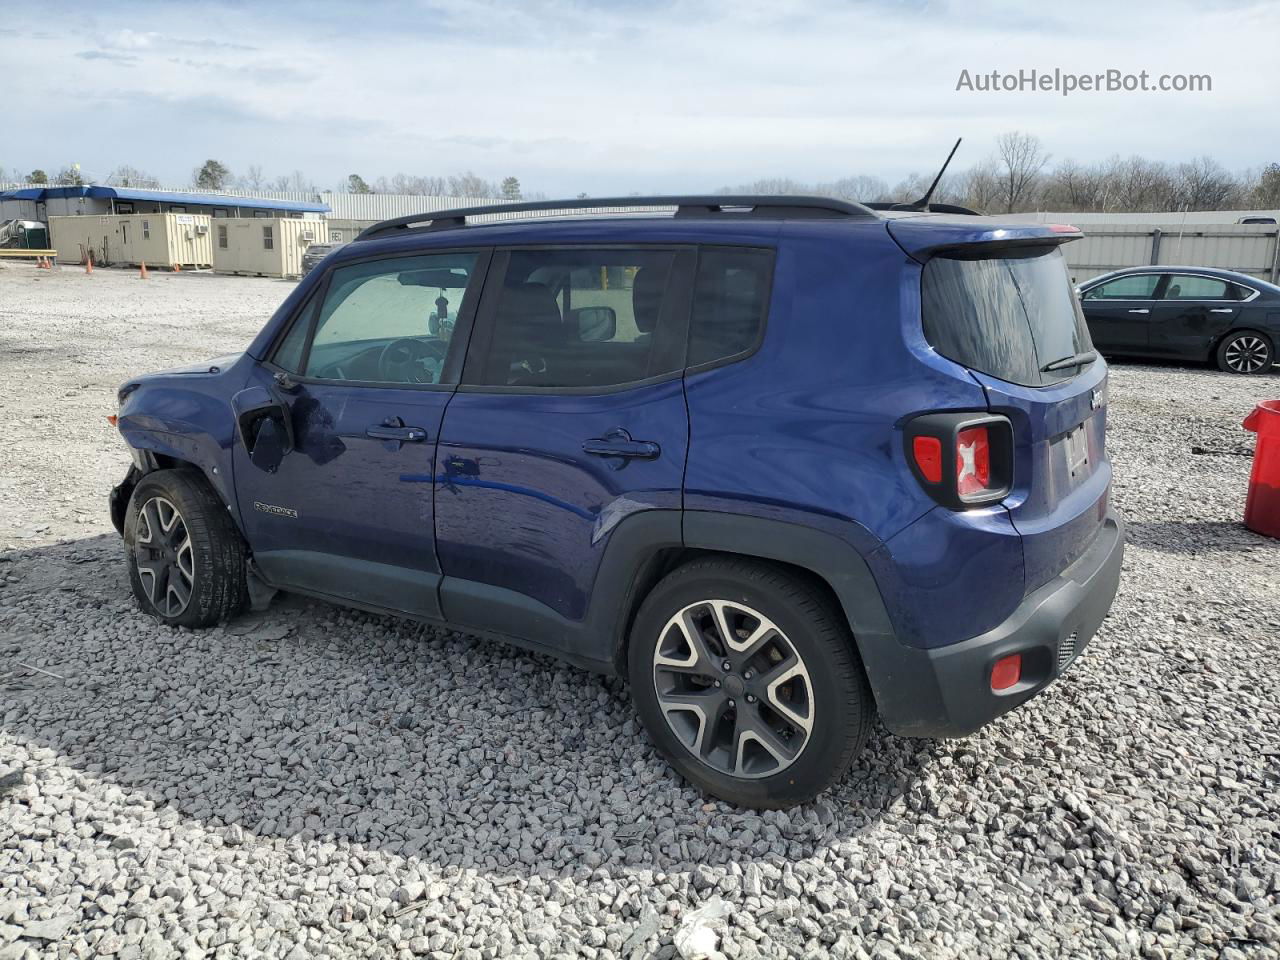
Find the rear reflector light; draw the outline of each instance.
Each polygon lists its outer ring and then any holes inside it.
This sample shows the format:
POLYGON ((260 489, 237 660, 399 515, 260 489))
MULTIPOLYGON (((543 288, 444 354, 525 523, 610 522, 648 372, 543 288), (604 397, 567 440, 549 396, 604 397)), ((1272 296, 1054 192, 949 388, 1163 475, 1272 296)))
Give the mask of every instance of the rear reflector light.
POLYGON ((942 478, 943 453, 941 439, 931 436, 916 436, 913 441, 913 454, 916 464, 926 481, 933 484, 940 483, 942 478))
POLYGON ((960 430, 957 436, 956 464, 957 491, 962 498, 981 494, 991 489, 991 466, 990 439, 987 426, 983 425, 960 430))
POLYGON ((992 669, 990 685, 993 691, 1005 690, 1014 686, 1019 682, 1021 674, 1021 653, 1015 653, 1002 658, 996 662, 992 669))

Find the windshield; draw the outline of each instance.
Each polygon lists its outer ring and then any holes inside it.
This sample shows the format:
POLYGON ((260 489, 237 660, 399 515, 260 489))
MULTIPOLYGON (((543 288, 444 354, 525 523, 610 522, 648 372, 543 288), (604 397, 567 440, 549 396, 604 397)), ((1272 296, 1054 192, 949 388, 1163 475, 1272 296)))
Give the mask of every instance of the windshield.
POLYGON ((1037 386, 1060 382, 1080 372, 1080 364, 1046 371, 1044 366, 1093 351, 1088 331, 1058 246, 983 258, 934 257, 924 266, 922 286, 922 316, 925 337, 938 353, 980 372, 1017 384, 1037 386))

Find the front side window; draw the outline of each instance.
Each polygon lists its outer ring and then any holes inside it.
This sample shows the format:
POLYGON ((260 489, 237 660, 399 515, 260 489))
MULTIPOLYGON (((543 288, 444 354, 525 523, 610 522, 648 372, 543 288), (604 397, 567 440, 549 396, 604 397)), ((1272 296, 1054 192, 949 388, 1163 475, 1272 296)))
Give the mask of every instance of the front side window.
POLYGON ((262 228, 263 232, 263 250, 272 250, 274 246, 273 228, 269 226, 265 226, 262 228))
POLYGON ((679 370, 683 364, 684 342, 669 311, 673 301, 670 291, 677 256, 673 251, 646 249, 584 249, 570 250, 513 251, 500 289, 488 348, 472 383, 508 387, 602 388, 640 381, 679 370))
POLYGON ((1089 290, 1085 295, 1085 300, 1120 300, 1151 299, 1159 281, 1159 274, 1141 274, 1122 277, 1099 285, 1089 290))
MULTIPOLYGON (((393 258, 347 265, 333 270, 323 302, 314 321, 315 330, 305 362, 305 375, 319 379, 414 384, 440 383, 457 317, 476 273, 477 253, 450 253, 437 255, 393 258)), ((297 322, 305 323, 305 310, 297 322)))
POLYGON ((766 250, 724 248, 705 248, 700 252, 690 324, 688 366, 694 366, 739 355, 754 348, 760 337, 767 312, 772 269, 772 255, 766 250))
POLYGON ((1235 299, 1231 285, 1222 280, 1199 276, 1171 275, 1162 297, 1166 300, 1231 300, 1235 299))

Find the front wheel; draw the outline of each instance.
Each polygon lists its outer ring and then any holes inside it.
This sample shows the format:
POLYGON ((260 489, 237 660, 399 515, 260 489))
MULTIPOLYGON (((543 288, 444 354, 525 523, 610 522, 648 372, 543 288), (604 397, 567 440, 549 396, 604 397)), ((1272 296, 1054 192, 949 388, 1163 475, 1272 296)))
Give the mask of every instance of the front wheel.
POLYGON ((1225 372, 1248 375, 1254 375, 1270 371, 1275 360, 1274 349, 1270 339, 1263 334, 1249 330, 1235 332, 1227 336, 1219 345, 1216 355, 1218 367, 1225 372))
POLYGON ((203 476, 192 470, 161 470, 145 475, 134 489, 125 515, 124 534, 131 586, 139 607, 168 625, 194 628, 210 626, 239 612, 246 599, 246 546, 225 508, 203 476))
POLYGON ((875 707, 854 642, 843 616, 830 599, 808 582, 767 564, 734 559, 697 560, 673 571, 652 590, 637 615, 629 645, 629 675, 639 714, 656 744, 677 771, 707 793, 746 807, 781 808, 810 800, 843 776, 868 736, 875 707))

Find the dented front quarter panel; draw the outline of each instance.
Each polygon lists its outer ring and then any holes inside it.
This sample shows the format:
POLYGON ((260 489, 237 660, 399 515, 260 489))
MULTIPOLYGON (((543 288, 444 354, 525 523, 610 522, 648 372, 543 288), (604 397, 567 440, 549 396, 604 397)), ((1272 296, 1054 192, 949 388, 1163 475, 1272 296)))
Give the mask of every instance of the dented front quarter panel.
POLYGON ((173 458, 199 467, 231 512, 239 526, 240 519, 235 497, 232 470, 232 445, 236 442, 235 419, 228 400, 245 381, 252 359, 243 354, 176 370, 135 377, 122 386, 117 428, 132 451, 135 463, 144 473, 154 462, 154 456, 173 458))

